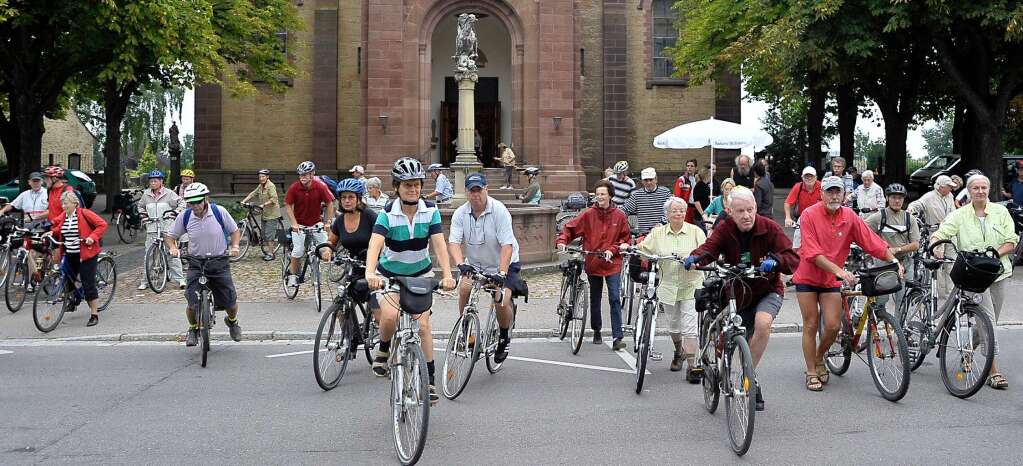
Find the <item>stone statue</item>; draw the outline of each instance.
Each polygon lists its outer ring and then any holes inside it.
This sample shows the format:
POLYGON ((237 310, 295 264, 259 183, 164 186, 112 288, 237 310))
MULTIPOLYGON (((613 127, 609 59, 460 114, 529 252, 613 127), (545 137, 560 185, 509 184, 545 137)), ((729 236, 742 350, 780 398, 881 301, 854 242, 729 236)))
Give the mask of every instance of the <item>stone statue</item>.
POLYGON ((477 49, 477 38, 475 30, 475 24, 478 18, 473 14, 464 14, 458 15, 458 21, 455 48, 455 55, 452 57, 455 62, 455 73, 457 81, 466 78, 475 80, 477 69, 476 60, 478 56, 477 49))
POLYGON ((181 151, 181 146, 180 141, 178 136, 179 132, 176 122, 172 122, 172 125, 169 130, 169 139, 168 146, 169 150, 176 151, 181 151))

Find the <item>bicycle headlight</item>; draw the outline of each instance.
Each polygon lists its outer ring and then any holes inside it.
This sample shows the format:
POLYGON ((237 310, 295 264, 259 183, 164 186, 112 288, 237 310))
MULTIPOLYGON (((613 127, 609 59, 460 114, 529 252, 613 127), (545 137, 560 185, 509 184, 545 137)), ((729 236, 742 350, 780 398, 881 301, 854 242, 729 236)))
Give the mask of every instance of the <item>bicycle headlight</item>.
POLYGON ((731 321, 733 325, 737 327, 741 327, 742 325, 742 318, 739 314, 735 314, 731 316, 731 321))
POLYGON ((967 302, 968 303, 976 305, 980 305, 983 301, 983 294, 972 294, 968 296, 966 300, 967 302))

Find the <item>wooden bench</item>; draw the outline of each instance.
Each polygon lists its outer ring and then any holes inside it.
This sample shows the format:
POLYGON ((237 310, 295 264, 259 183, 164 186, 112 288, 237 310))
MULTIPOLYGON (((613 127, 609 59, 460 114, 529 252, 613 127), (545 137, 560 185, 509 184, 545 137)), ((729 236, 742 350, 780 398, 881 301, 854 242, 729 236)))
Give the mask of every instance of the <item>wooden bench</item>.
MULTIPOLYGON (((231 194, 236 194, 236 186, 241 185, 250 185, 254 188, 259 183, 258 178, 258 174, 242 173, 244 174, 233 174, 230 183, 230 188, 231 194)), ((283 186, 285 179, 284 173, 272 173, 269 177, 271 182, 278 186, 283 186)))

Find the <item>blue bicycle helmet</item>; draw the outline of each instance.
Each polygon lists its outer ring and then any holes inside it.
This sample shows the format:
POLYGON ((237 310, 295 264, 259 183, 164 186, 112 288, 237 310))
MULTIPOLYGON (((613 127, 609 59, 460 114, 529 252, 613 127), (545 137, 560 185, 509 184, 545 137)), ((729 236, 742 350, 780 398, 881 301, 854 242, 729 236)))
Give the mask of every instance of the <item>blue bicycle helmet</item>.
POLYGON ((163 172, 159 170, 154 170, 148 173, 148 178, 150 179, 157 178, 161 179, 165 179, 165 176, 163 172))
POLYGON ((353 178, 346 178, 339 182, 336 189, 336 193, 339 197, 342 192, 351 192, 360 197, 365 194, 365 186, 363 182, 353 178))

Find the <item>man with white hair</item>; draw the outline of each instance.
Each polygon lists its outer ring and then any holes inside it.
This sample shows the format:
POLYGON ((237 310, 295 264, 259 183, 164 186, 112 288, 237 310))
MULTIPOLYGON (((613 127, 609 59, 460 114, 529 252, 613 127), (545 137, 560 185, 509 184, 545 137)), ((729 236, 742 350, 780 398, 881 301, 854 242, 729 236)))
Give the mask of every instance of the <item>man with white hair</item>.
MULTIPOLYGON (((766 279, 755 278, 747 281, 750 293, 737 302, 750 345, 754 368, 758 365, 766 349, 773 322, 782 306, 785 287, 781 279, 781 274, 792 274, 799 263, 799 258, 783 229, 770 218, 758 214, 754 194, 748 188, 737 186, 730 193, 729 217, 716 227, 706 242, 694 251, 684 262, 687 269, 695 263, 709 263, 722 256, 725 263, 756 266, 766 279)), ((764 410, 763 398, 757 382, 756 410, 764 410)))
POLYGON ((652 167, 647 167, 641 171, 642 187, 633 191, 631 196, 619 207, 627 216, 636 215, 636 228, 640 235, 645 235, 653 228, 664 221, 665 217, 663 208, 665 201, 672 197, 672 193, 665 186, 658 186, 656 170, 652 167))
POLYGON ((851 206, 856 205, 855 209, 861 218, 865 218, 871 214, 879 211, 884 208, 885 204, 884 192, 882 187, 874 182, 874 173, 870 170, 865 170, 861 176, 862 184, 851 192, 847 198, 847 205, 851 206))
POLYGON ((731 177, 737 186, 744 186, 752 190, 754 186, 754 176, 752 172, 752 161, 750 156, 745 154, 740 154, 735 160, 735 166, 731 171, 731 177))
POLYGON ((348 171, 351 173, 351 177, 360 181, 365 185, 367 180, 364 175, 365 169, 362 165, 355 165, 348 171))
MULTIPOLYGON (((910 214, 918 218, 928 227, 929 231, 934 231, 945 219, 951 213, 956 210, 955 202, 952 193, 956 186, 952 178, 945 175, 941 175, 936 178, 933 190, 926 193, 908 205, 907 210, 910 214)), ((952 289, 950 278, 951 264, 944 264, 938 275, 938 284, 939 298, 944 299, 952 289)), ((951 249, 946 247, 946 252, 951 253, 951 249)))

